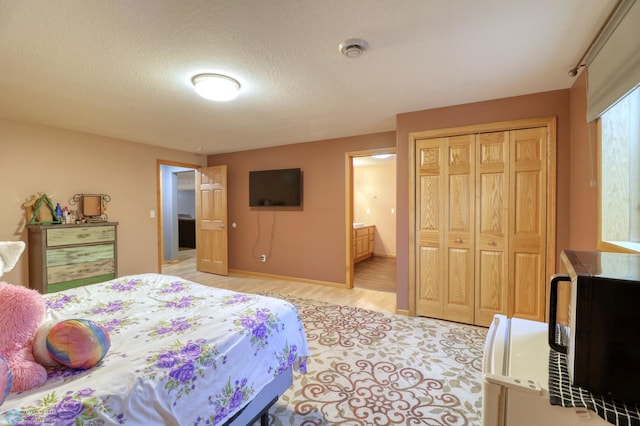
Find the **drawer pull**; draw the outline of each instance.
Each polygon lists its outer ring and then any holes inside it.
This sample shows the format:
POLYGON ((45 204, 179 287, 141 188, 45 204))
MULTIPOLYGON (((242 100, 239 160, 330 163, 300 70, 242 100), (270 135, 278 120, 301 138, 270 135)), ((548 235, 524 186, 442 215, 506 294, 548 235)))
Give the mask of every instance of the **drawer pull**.
POLYGON ((455 241, 457 243, 463 243, 463 240, 460 238, 456 238, 455 241))

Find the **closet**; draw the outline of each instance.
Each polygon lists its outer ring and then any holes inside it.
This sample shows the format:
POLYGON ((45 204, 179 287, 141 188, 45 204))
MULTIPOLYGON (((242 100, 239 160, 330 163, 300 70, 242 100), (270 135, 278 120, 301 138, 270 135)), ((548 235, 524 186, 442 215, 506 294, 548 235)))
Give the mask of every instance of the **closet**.
POLYGON ((415 133, 410 136, 414 159, 413 181, 414 199, 414 221, 413 250, 415 314, 477 325, 488 326, 496 313, 540 321, 545 321, 548 279, 555 263, 555 118, 506 122, 470 127, 415 133))

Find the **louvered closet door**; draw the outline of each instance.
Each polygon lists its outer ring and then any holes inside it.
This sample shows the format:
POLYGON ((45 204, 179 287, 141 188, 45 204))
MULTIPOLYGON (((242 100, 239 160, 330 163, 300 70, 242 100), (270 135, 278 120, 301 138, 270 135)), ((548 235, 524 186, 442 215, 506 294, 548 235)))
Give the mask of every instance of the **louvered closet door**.
POLYGON ((540 321, 545 321, 546 280, 547 210, 546 196, 547 180, 547 128, 534 128, 532 129, 515 130, 510 133, 510 171, 509 266, 509 283, 512 293, 510 299, 510 316, 540 321))
POLYGON ((478 194, 476 208, 476 280, 475 321, 477 325, 489 326, 495 314, 508 314, 509 299, 508 282, 508 264, 509 176, 509 132, 496 132, 477 135, 476 166, 476 193, 478 194))

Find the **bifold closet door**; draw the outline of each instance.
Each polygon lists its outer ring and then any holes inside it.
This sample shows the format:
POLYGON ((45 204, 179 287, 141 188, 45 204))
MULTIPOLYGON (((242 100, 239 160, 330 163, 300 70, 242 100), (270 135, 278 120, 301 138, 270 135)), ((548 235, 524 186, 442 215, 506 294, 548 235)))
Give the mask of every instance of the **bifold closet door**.
POLYGON ((510 131, 510 171, 509 248, 509 268, 510 306, 508 315, 538 321, 545 321, 547 239, 547 129, 543 127, 528 129, 510 131))
POLYGON ((555 271, 556 125, 555 117, 466 126, 413 133, 410 138, 415 160, 412 170, 412 191, 415 195, 412 261, 415 274, 411 277, 415 298, 415 314, 489 327, 496 314, 545 322, 548 280, 555 271))
POLYGON ((498 314, 540 321, 545 321, 546 277, 546 189, 546 149, 547 145, 546 128, 533 128, 482 134, 477 135, 478 143, 476 188, 478 199, 477 205, 476 264, 476 301, 475 324, 489 326, 494 315, 498 314))
POLYGON ((474 134, 418 141, 416 148, 416 186, 418 190, 416 195, 418 238, 416 258, 418 263, 417 290, 417 314, 467 323, 474 323, 474 286, 475 162, 475 139, 474 134))
POLYGON ((442 175, 445 169, 443 165, 445 154, 444 150, 446 138, 418 140, 415 147, 416 153, 415 197, 416 219, 416 314, 429 317, 444 318, 444 279, 443 275, 444 243, 444 209, 445 185, 442 175))
POLYGON ((495 314, 508 314, 509 306, 508 268, 509 244, 508 238, 509 230, 508 224, 509 216, 509 148, 510 132, 491 132, 477 135, 476 168, 476 192, 477 196, 476 213, 476 277, 475 324, 489 327, 495 314))

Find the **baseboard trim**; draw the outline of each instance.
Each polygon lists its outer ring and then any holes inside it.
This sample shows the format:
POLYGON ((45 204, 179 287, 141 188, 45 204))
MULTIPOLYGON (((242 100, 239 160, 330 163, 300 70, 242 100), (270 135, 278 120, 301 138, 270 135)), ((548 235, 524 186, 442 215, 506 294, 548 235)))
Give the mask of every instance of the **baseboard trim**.
POLYGON ((276 279, 286 281, 299 282, 317 285, 320 285, 332 287, 346 289, 350 289, 347 285, 342 283, 338 283, 316 280, 307 279, 303 278, 279 275, 262 273, 251 271, 240 270, 234 269, 229 269, 229 274, 237 275, 240 276, 265 278, 276 279))
POLYGON ((411 316, 410 312, 409 310, 401 309, 396 309, 396 314, 406 316, 411 316))

